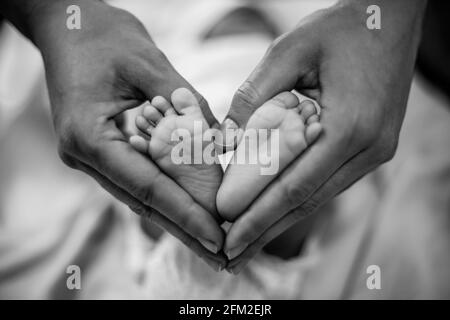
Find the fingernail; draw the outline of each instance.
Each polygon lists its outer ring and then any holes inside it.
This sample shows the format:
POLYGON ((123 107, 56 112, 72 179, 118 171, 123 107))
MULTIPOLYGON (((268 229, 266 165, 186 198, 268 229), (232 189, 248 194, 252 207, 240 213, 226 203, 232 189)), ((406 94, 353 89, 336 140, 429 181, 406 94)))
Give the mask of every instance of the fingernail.
POLYGON ((227 118, 220 126, 221 135, 220 138, 222 139, 216 139, 215 142, 216 148, 219 149, 220 153, 224 153, 235 150, 236 147, 243 135, 243 130, 238 126, 236 122, 231 119, 227 118))
POLYGON ((231 267, 227 267, 226 270, 226 272, 230 274, 230 275, 234 275, 233 270, 234 267, 229 268, 231 267))
POLYGON ((235 139, 237 132, 236 132, 239 128, 239 127, 236 122, 231 119, 227 118, 227 120, 226 118, 222 124, 221 123, 220 129, 222 133, 222 145, 226 148, 233 148, 233 151, 234 150, 236 139, 235 139))
POLYGON ((226 253, 227 256, 229 260, 233 260, 234 258, 238 256, 247 248, 247 244, 243 244, 243 245, 237 247, 229 250, 226 253))
POLYGON ((220 126, 222 131, 229 129, 234 130, 238 129, 239 127, 236 122, 229 118, 226 118, 220 126))
POLYGON ((239 265, 237 266, 231 270, 234 275, 236 275, 240 274, 241 270, 242 272, 243 266, 241 265, 239 265))
POLYGON ((230 269, 227 269, 227 270, 230 274, 237 275, 241 272, 242 268, 242 266, 238 265, 230 269))
POLYGON ((221 264, 217 262, 208 260, 205 260, 205 261, 214 271, 218 272, 222 270, 223 268, 221 264))
POLYGON ((233 268, 232 270, 231 268, 231 273, 234 275, 238 275, 239 273, 240 272, 235 269, 237 268, 233 268))
POLYGON ((215 255, 218 251, 218 246, 211 241, 205 239, 199 238, 197 240, 208 250, 214 253, 215 255))

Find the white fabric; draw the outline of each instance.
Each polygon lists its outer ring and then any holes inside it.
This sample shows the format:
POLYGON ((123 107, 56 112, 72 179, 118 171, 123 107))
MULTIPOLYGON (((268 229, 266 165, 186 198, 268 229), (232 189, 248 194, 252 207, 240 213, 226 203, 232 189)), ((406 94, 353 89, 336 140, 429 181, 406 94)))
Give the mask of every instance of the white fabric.
MULTIPOLYGON (((450 298, 450 248, 449 229, 450 151, 448 147, 450 136, 449 102, 416 79, 413 87, 398 152, 393 161, 362 180, 324 209, 318 222, 308 238, 303 255, 287 261, 261 254, 237 277, 213 271, 174 238, 165 234, 159 242, 152 242, 140 232, 138 219, 124 206, 116 202, 84 175, 64 167, 56 155, 56 147, 48 117, 42 64, 34 62, 39 54, 10 29, 0 39, 7 42, 8 68, 0 68, 0 93, 10 98, 0 100, 1 118, 4 130, 0 137, 0 298, 203 298, 277 298, 450 298), (71 263, 82 266, 82 291, 68 291, 65 284, 67 278, 66 269, 71 263), (380 265, 382 274, 382 290, 368 290, 366 286, 366 269, 371 264, 380 265), (30 66, 15 74, 24 61, 30 61, 30 66)), ((162 0, 156 1, 113 1, 135 13, 144 23, 178 70, 206 96, 218 118, 224 116, 234 91, 261 57, 269 41, 261 36, 226 37, 205 43, 198 41, 203 29, 211 25, 213 19, 202 19, 209 16, 217 18, 239 3, 232 1, 200 1, 162 0)), ((316 1, 259 1, 247 2, 261 8, 287 31, 303 16, 332 2, 316 1)))

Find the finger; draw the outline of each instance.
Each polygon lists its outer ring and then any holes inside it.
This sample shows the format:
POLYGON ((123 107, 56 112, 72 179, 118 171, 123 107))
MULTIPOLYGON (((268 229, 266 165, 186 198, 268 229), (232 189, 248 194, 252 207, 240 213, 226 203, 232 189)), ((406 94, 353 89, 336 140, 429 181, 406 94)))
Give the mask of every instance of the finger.
POLYGON ((156 108, 162 112, 164 116, 176 115, 176 112, 172 105, 163 97, 159 96, 157 96, 152 99, 151 104, 156 108))
POLYGON ((92 168, 81 162, 77 161, 76 168, 86 173, 96 180, 103 188, 120 201, 128 205, 131 210, 143 217, 148 221, 155 223, 178 239, 197 254, 200 257, 204 259, 206 263, 216 270, 221 269, 226 265, 226 261, 225 257, 214 254, 193 238, 171 221, 153 209, 145 206, 135 198, 125 191, 114 184, 109 180, 92 168))
POLYGON ((295 89, 304 75, 308 73, 314 68, 315 54, 317 49, 314 45, 293 43, 295 39, 289 35, 276 39, 276 44, 271 47, 261 61, 247 79, 241 86, 233 97, 230 110, 226 118, 233 120, 240 128, 244 127, 251 114, 265 102, 276 95, 284 91, 290 91, 295 89))
POLYGON ((153 129, 154 129, 153 124, 149 123, 147 119, 141 115, 138 115, 135 120, 135 124, 138 130, 140 130, 140 133, 145 134, 143 135, 151 136, 153 129))
POLYGON ((159 122, 163 117, 163 116, 159 111, 159 110, 152 105, 146 105, 144 109, 142 115, 142 117, 148 121, 149 121, 155 126, 157 126, 159 122))
POLYGON ((296 160, 276 178, 238 219, 232 226, 228 233, 224 250, 231 259, 240 253, 242 248, 255 241, 272 225, 290 211, 299 206, 305 201, 323 184, 350 158, 357 154, 357 151, 347 150, 347 142, 331 127, 331 123, 336 128, 340 128, 343 119, 324 112, 322 124, 324 128, 321 138, 296 160))
POLYGON ((311 125, 312 124, 320 121, 320 119, 319 115, 315 114, 308 118, 306 123, 307 125, 311 125))
POLYGON ((178 226, 164 216, 154 210, 150 208, 150 210, 146 212, 146 220, 156 224, 164 229, 178 239, 185 245, 192 250, 201 258, 211 267, 216 271, 220 271, 224 269, 227 264, 227 259, 223 253, 214 253, 210 250, 207 250, 204 245, 197 240, 191 237, 178 226))
POLYGON ((145 154, 148 152, 148 148, 149 144, 147 140, 146 141, 143 137, 136 135, 132 136, 129 139, 130 144, 138 151, 144 154, 145 154))
POLYGON ((223 152, 234 150, 239 142, 240 133, 232 133, 239 128, 244 128, 249 118, 253 112, 268 100, 280 93, 284 91, 292 91, 301 84, 303 76, 310 73, 317 65, 314 63, 316 47, 312 45, 302 45, 290 43, 295 40, 288 35, 278 40, 276 44, 269 50, 248 78, 240 87, 235 94, 232 100, 231 107, 225 119, 220 128, 222 133, 221 140, 216 142, 218 146, 218 151, 223 152))
POLYGON ((222 230, 215 220, 212 215, 194 201, 189 194, 180 187, 171 179, 161 172, 157 166, 145 156, 134 150, 133 148, 117 130, 113 124, 108 124, 102 134, 107 140, 100 139, 96 141, 91 137, 94 141, 89 143, 83 154, 91 155, 85 162, 97 171, 108 177, 111 182, 122 189, 125 190, 142 203, 147 206, 155 209, 176 224, 194 238, 204 243, 208 243, 215 253, 222 248, 224 235, 222 230))
POLYGON ((157 64, 159 66, 152 66, 152 68, 142 68, 137 74, 138 79, 130 79, 132 82, 147 98, 150 102, 156 96, 163 96, 167 101, 171 101, 171 96, 172 92, 179 88, 186 88, 193 92, 197 99, 201 108, 203 115, 211 127, 214 126, 218 127, 218 123, 211 110, 207 102, 201 94, 195 90, 191 84, 179 74, 166 58, 163 56, 157 61, 152 61, 153 64, 157 64), (163 68, 156 73, 154 68, 163 68))
POLYGON ((359 154, 340 168, 337 172, 304 203, 299 207, 291 211, 286 215, 277 221, 256 240, 243 250, 240 255, 236 257, 228 264, 227 269, 236 274, 240 272, 245 265, 267 244, 300 220, 311 214, 321 205, 329 201, 342 191, 348 188, 366 174, 374 169, 376 165, 367 166, 370 161, 371 156, 370 152, 364 152, 359 154))
POLYGON ((305 137, 307 144, 307 145, 311 145, 312 143, 316 141, 322 132, 323 131, 321 123, 317 122, 313 122, 310 124, 308 124, 305 130, 305 137))
POLYGON ((303 102, 302 102, 300 106, 301 110, 301 115, 303 119, 307 120, 311 117, 317 114, 317 110, 312 101, 307 100, 303 102))

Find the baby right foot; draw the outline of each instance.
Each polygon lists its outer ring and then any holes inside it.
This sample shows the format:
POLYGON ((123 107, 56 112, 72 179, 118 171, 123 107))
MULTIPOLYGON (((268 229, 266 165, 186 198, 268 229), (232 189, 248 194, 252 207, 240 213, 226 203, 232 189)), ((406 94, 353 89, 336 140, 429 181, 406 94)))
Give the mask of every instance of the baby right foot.
POLYGON ((203 160, 199 163, 176 163, 173 157, 173 150, 179 142, 172 141, 172 134, 181 129, 189 133, 188 138, 193 144, 199 142, 202 152, 213 142, 203 141, 203 136, 206 130, 210 130, 209 126, 193 93, 186 88, 179 88, 172 93, 171 102, 167 101, 164 97, 158 96, 153 99, 150 105, 145 107, 141 115, 136 117, 136 126, 148 139, 141 136, 132 136, 129 141, 135 149, 150 156, 163 171, 172 178, 194 198, 198 203, 215 217, 218 218, 216 206, 216 194, 221 182, 223 173, 219 163, 214 157, 214 163, 207 163, 203 160), (196 123, 200 125, 202 132, 195 132, 196 123))

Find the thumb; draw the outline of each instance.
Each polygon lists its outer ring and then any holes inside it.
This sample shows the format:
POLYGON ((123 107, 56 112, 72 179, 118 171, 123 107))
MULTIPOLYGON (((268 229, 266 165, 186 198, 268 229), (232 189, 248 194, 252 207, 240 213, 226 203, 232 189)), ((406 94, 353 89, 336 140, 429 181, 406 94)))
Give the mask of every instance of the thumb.
POLYGON ((147 69, 142 67, 139 77, 141 79, 135 79, 134 83, 150 102, 155 96, 162 96, 170 102, 171 95, 177 88, 188 88, 196 97, 202 110, 203 115, 210 126, 218 126, 218 122, 211 111, 207 102, 201 94, 185 79, 180 75, 170 63, 165 56, 161 52, 158 61, 150 61, 151 66, 147 69))
POLYGON ((311 72, 311 70, 315 64, 313 62, 316 57, 314 46, 310 43, 306 45, 298 45, 299 38, 293 34, 287 34, 277 39, 268 50, 263 58, 247 79, 240 87, 235 94, 232 100, 231 107, 221 127, 224 151, 228 151, 233 149, 237 143, 242 132, 248 120, 255 110, 267 101, 276 95, 284 91, 290 91, 294 89, 298 89, 304 77, 311 72), (236 134, 230 134, 234 130, 236 134))

